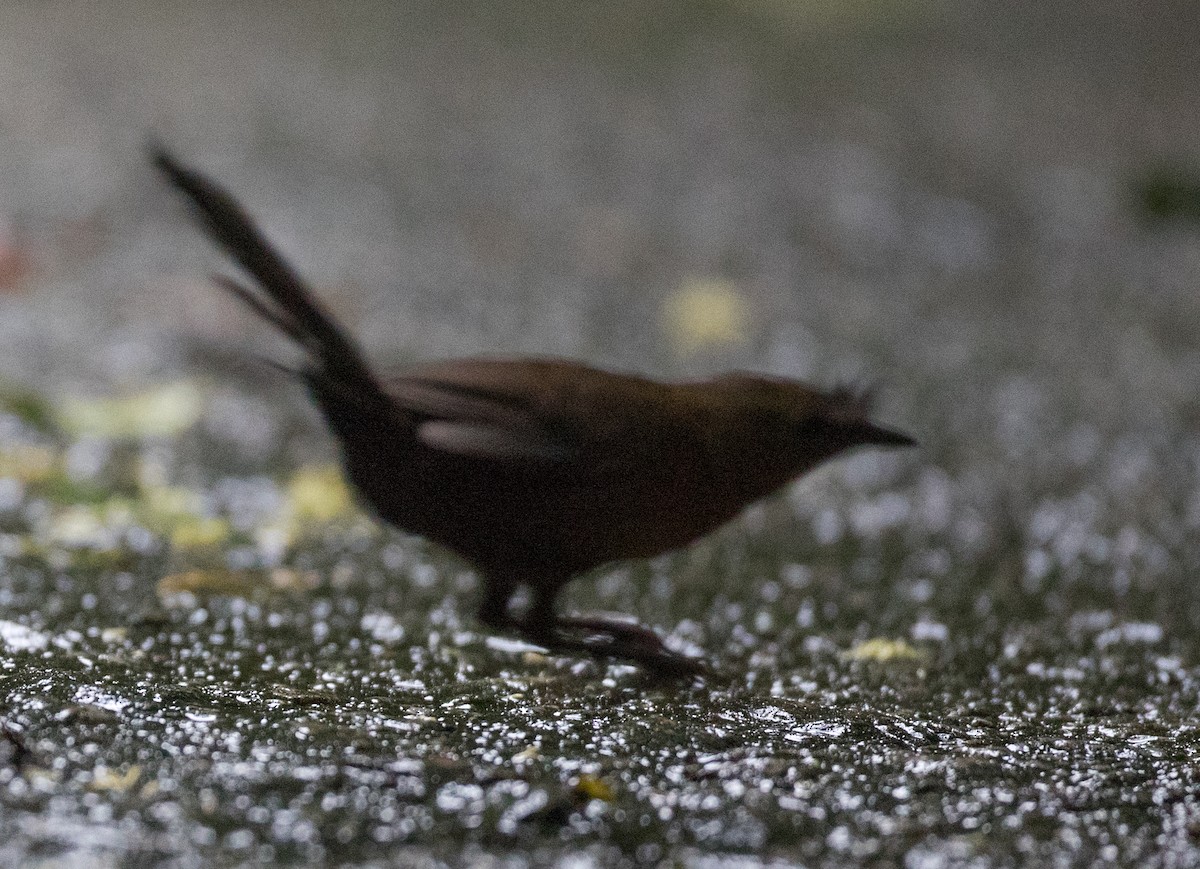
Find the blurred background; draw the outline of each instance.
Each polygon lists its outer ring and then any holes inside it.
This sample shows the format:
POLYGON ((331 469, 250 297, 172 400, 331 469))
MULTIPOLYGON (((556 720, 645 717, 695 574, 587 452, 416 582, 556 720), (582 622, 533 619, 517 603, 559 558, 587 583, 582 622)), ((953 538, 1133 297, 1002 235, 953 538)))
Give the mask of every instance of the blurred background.
POLYGON ((1190 3, 941 3, 934 0, 843 0, 670 3, 410 3, 155 3, 5 3, 0 55, 4 85, 0 104, 1 362, 7 377, 50 385, 148 380, 174 364, 171 350, 198 339, 252 341, 266 333, 209 286, 205 274, 224 265, 190 226, 144 160, 151 135, 231 186, 376 355, 408 358, 500 351, 557 353, 672 376, 737 365, 814 378, 881 377, 893 401, 934 390, 962 413, 980 413, 1000 359, 1031 380, 1052 384, 1051 370, 1101 363, 1109 401, 1130 393, 1194 316, 1195 253, 1187 231, 1148 229, 1135 184, 1152 170, 1193 168, 1200 126, 1194 45, 1198 14, 1190 3))
MULTIPOLYGON (((0 0, 0 558, 0 639, 5 645, 9 717, 43 758, 62 754, 67 771, 41 794, 97 854, 129 856, 109 835, 114 815, 137 846, 176 856, 218 841, 244 855, 322 859, 353 840, 355 859, 393 858, 392 840, 443 855, 492 831, 517 854, 528 842, 492 816, 574 777, 574 798, 618 807, 533 838, 549 857, 604 841, 642 861, 707 852, 786 854, 800 840, 809 860, 944 866, 961 857, 1091 858, 1130 865, 1169 853, 1194 866, 1200 638, 1200 435, 1200 6, 1184 0, 957 2, 931 0, 393 3, 0 0), (746 678, 742 686, 641 701, 642 687, 561 666, 541 682, 540 665, 470 634, 474 581, 468 571, 376 527, 318 535, 270 526, 284 510, 325 521, 352 509, 329 467, 334 447, 304 398, 246 352, 289 361, 295 352, 209 281, 226 268, 146 161, 151 137, 231 188, 381 364, 474 353, 546 353, 671 378, 746 368, 826 383, 878 382, 881 420, 920 437, 920 452, 860 456, 829 467, 689 552, 572 585, 572 604, 632 612, 746 678), (293 781, 290 771, 324 744, 416 764, 402 774, 422 783, 402 829, 376 781, 355 809, 352 772, 293 781), (304 592, 265 604, 166 605, 177 591, 242 594, 248 586, 186 573, 200 564, 295 569, 272 588, 304 592), (265 756, 285 762, 254 779, 271 813, 255 820, 225 803, 265 756), (77 683, 78 657, 110 662, 103 703, 77 683), (166 838, 125 811, 187 818, 202 834, 166 838), (183 744, 213 758, 202 770, 163 760, 183 744), (208 658, 212 636, 231 637, 244 657, 208 658), (165 661, 149 689, 130 678, 165 661), (164 682, 201 683, 163 700, 164 682), (615 794, 580 786, 605 775, 615 794)), ((57 836, 33 815, 10 814, 0 857, 23 858, 57 836)))

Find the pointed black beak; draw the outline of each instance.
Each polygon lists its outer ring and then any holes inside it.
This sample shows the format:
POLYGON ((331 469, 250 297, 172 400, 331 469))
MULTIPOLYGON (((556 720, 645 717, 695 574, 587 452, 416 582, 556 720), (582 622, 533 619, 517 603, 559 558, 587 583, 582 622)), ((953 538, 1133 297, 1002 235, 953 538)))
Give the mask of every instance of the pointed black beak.
POLYGON ((856 424, 854 433, 859 443, 868 445, 901 447, 918 445, 917 441, 909 435, 890 429, 878 426, 869 422, 856 424))

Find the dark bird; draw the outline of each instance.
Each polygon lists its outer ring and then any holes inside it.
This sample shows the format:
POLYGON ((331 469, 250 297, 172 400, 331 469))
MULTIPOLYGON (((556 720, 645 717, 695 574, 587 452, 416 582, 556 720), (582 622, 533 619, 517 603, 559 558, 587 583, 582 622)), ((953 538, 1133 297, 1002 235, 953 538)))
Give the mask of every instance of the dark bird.
POLYGON ((654 672, 679 674, 703 671, 700 661, 671 652, 651 629, 617 620, 558 616, 555 605, 560 590, 577 575, 613 560, 648 557, 686 545, 723 525, 746 507, 831 457, 857 446, 903 446, 915 443, 907 436, 869 422, 867 396, 848 390, 825 391, 791 380, 736 372, 701 382, 665 383, 553 358, 466 358, 428 364, 397 378, 382 379, 233 198, 212 181, 156 148, 153 162, 187 199, 206 232, 258 283, 257 291, 225 277, 216 281, 306 351, 306 360, 297 372, 340 442, 345 470, 361 498, 383 521, 447 547, 469 561, 483 577, 479 621, 494 631, 511 631, 550 650, 631 660, 654 672), (530 591, 529 606, 519 613, 509 604, 522 585, 530 591))

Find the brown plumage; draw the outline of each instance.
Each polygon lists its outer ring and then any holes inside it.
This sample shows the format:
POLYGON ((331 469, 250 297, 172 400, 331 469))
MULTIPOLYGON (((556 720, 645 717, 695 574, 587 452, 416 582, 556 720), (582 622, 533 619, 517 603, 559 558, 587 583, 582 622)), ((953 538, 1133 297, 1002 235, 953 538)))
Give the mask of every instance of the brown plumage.
POLYGON ((484 587, 478 618, 489 628, 513 631, 552 650, 625 658, 661 672, 683 673, 701 670, 700 662, 671 653, 651 630, 620 621, 556 616, 554 605, 560 589, 578 574, 613 560, 646 557, 686 545, 722 525, 746 507, 827 459, 857 445, 899 446, 913 443, 909 437, 870 423, 866 398, 846 390, 826 392, 796 381, 734 373, 703 382, 667 383, 605 371, 567 360, 535 358, 473 358, 437 362, 385 382, 372 371, 357 349, 231 197, 211 181, 160 150, 153 155, 158 168, 186 196, 208 233, 259 283, 258 292, 224 277, 218 282, 302 347, 308 356, 299 373, 340 442, 346 473, 365 503, 383 520, 453 550, 480 570, 484 587), (510 599, 522 584, 531 591, 531 604, 522 614, 510 612, 510 599))

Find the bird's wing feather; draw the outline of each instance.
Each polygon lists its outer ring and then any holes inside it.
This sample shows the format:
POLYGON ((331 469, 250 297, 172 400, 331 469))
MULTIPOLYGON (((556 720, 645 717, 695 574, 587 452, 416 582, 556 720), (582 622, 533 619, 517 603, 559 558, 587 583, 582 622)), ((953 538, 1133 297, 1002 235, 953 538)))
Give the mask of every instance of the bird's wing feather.
POLYGON ((579 446, 570 436, 523 404, 518 397, 484 389, 422 377, 392 379, 387 385, 387 392, 396 404, 416 417, 415 434, 421 442, 432 449, 468 457, 510 462, 532 461, 566 462, 578 455, 579 446))

